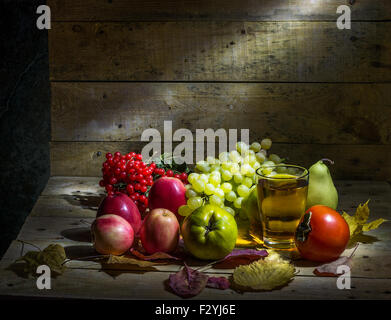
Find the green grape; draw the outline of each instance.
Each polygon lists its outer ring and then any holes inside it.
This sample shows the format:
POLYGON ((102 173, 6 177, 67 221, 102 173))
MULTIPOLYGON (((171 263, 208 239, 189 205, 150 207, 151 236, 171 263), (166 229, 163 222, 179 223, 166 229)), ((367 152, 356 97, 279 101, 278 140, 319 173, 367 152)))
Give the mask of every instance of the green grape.
POLYGON ((264 149, 267 150, 271 148, 272 144, 272 143, 271 139, 267 138, 265 140, 264 138, 261 142, 261 146, 263 150, 264 149))
POLYGON ((267 177, 271 177, 277 174, 277 172, 273 171, 267 175, 269 176, 267 177))
POLYGON ((209 181, 212 185, 217 186, 221 183, 221 176, 220 172, 213 172, 209 177, 209 181))
POLYGON ((205 183, 203 181, 199 180, 195 181, 192 185, 193 185, 193 189, 197 192, 200 193, 204 191, 205 187, 205 183))
POLYGON ((211 173, 215 172, 219 172, 220 170, 220 164, 214 164, 210 167, 210 171, 211 173))
POLYGON ((269 156, 269 160, 274 162, 275 164, 279 164, 281 162, 281 158, 278 155, 274 154, 270 154, 269 156))
POLYGON ((231 172, 226 170, 222 170, 222 178, 224 181, 228 181, 232 179, 232 174, 231 172))
POLYGON ((223 190, 220 188, 215 188, 214 195, 215 195, 221 198, 224 198, 225 194, 223 190))
POLYGON ((208 163, 205 161, 200 161, 196 164, 196 168, 202 172, 206 173, 210 171, 210 167, 208 163))
POLYGON ((228 192, 225 196, 226 200, 230 202, 236 201, 235 200, 237 197, 235 192, 233 191, 228 192))
POLYGON ((213 184, 209 183, 205 185, 205 194, 208 195, 208 196, 213 194, 215 190, 215 186, 213 184))
POLYGON ((178 214, 185 217, 191 214, 194 211, 187 205, 183 205, 178 208, 178 214))
POLYGON ((202 206, 203 202, 202 198, 200 197, 194 197, 187 200, 187 204, 190 209, 194 210, 202 206))
POLYGON ((229 156, 228 152, 223 152, 219 154, 219 160, 222 162, 229 161, 229 156))
POLYGON ((248 177, 252 177, 255 173, 254 167, 253 169, 250 165, 250 167, 245 175, 248 177))
POLYGON ((214 157, 210 156, 209 155, 206 159, 206 161, 209 165, 213 165, 216 164, 216 159, 214 157))
POLYGON ((288 167, 287 172, 288 174, 295 175, 295 177, 298 173, 296 169, 292 167, 288 167))
POLYGON ((230 169, 229 170, 232 174, 236 173, 240 171, 240 167, 238 163, 232 163, 232 165, 230 169))
POLYGON ((198 180, 199 174, 195 173, 191 173, 188 177, 188 182, 189 180, 190 184, 192 184, 196 181, 198 180))
POLYGON ((222 199, 216 195, 213 195, 209 197, 209 200, 210 204, 214 205, 221 206, 223 203, 222 199))
POLYGON ((235 183, 239 183, 238 184, 242 182, 243 180, 243 176, 239 173, 235 173, 234 175, 234 179, 235 183))
POLYGON ((241 156, 238 151, 234 150, 233 150, 229 153, 229 157, 232 162, 237 163, 241 160, 241 156))
POLYGON ((255 155, 251 155, 250 154, 248 163, 252 166, 257 162, 256 156, 255 155))
POLYGON ((241 208, 242 200, 243 202, 243 197, 241 197, 237 198, 234 202, 234 207, 239 209, 241 208))
POLYGON ((253 185, 253 180, 251 178, 247 177, 246 176, 243 180, 242 184, 249 188, 253 185))
POLYGON ((240 171, 241 174, 243 175, 247 175, 248 172, 251 171, 252 167, 247 163, 246 163, 242 165, 240 171))
POLYGON ((186 184, 185 186, 186 190, 191 189, 192 188, 191 184, 186 184))
POLYGON ((255 171, 259 168, 261 167, 261 165, 257 160, 253 166, 252 166, 255 171))
POLYGON ((264 153, 260 152, 257 152, 255 156, 257 161, 262 164, 266 159, 266 157, 264 153))
POLYGON ((226 161, 221 164, 221 168, 225 170, 230 170, 230 169, 232 165, 232 163, 227 161, 226 161))
POLYGON ((276 166, 274 165, 276 164, 272 161, 269 160, 265 162, 261 165, 264 167, 276 166))
POLYGON ((272 172, 273 172, 273 168, 271 168, 265 167, 267 168, 263 168, 260 170, 262 175, 267 176, 272 172))
POLYGON ((254 151, 255 152, 259 152, 259 151, 261 148, 261 144, 257 142, 253 142, 250 147, 250 149, 254 151))
POLYGON ((203 174, 202 173, 199 177, 199 180, 203 181, 205 184, 208 183, 209 179, 209 175, 203 174))
POLYGON ((238 186, 237 191, 239 195, 239 196, 244 198, 244 197, 248 196, 249 192, 250 192, 248 187, 242 184, 243 185, 238 186))
POLYGON ((186 192, 185 194, 187 199, 191 198, 199 196, 198 195, 198 194, 193 188, 189 188, 186 192))
POLYGON ((221 190, 223 190, 224 193, 227 193, 231 191, 232 189, 232 185, 230 183, 226 182, 224 183, 220 186, 221 190))
POLYGON ((226 206, 222 208, 225 210, 233 216, 235 216, 236 213, 235 210, 230 207, 226 207, 226 206))
POLYGON ((242 142, 237 142, 236 147, 237 151, 241 153, 242 155, 245 154, 246 151, 248 151, 249 147, 247 144, 241 141, 242 142))
POLYGON ((276 172, 279 173, 286 173, 287 171, 287 167, 286 167, 282 165, 286 165, 284 163, 280 163, 278 167, 276 167, 276 172))

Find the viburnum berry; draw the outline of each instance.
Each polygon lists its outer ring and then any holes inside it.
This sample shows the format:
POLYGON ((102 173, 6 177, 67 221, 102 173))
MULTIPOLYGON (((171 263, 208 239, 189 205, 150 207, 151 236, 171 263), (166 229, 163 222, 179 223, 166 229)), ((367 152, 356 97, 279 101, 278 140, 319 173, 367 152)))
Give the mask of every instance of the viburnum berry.
POLYGON ((173 177, 174 173, 173 171, 169 169, 169 170, 166 171, 166 175, 169 177, 173 177))

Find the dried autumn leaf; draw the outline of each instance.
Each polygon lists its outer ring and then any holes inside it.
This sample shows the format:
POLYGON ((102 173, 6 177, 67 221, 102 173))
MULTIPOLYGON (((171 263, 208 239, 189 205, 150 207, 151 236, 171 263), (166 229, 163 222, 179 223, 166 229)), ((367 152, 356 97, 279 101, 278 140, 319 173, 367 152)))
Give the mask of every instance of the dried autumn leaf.
POLYGON ((147 268, 148 267, 152 267, 158 265, 166 264, 167 263, 162 263, 149 261, 136 259, 125 255, 121 256, 118 256, 110 255, 107 261, 106 260, 106 264, 110 265, 110 264, 131 265, 135 265, 139 267, 143 267, 147 268))
POLYGON ((349 257, 344 256, 340 257, 336 260, 330 263, 324 264, 316 268, 313 272, 314 274, 318 276, 329 277, 334 277, 339 275, 340 273, 337 272, 339 266, 345 265, 351 268, 352 264, 352 259, 349 257))
POLYGON ((237 267, 241 265, 247 265, 262 258, 266 257, 269 253, 265 250, 245 249, 240 249, 238 250, 234 250, 222 260, 213 265, 213 268, 220 269, 232 269, 237 267))
POLYGON ((178 257, 171 255, 167 253, 161 252, 157 252, 150 255, 145 255, 139 251, 133 248, 130 249, 131 254, 138 258, 138 259, 146 261, 163 260, 176 260, 180 261, 181 259, 178 257))
POLYGON ((184 298, 188 298, 193 297, 197 295, 204 289, 206 285, 208 280, 208 276, 203 273, 190 268, 185 264, 183 268, 178 272, 169 276, 168 284, 172 291, 177 295, 184 298))
POLYGON ((206 287, 211 288, 219 289, 221 290, 225 290, 229 288, 230 287, 230 283, 228 279, 224 277, 209 277, 207 282, 206 287))
POLYGON ((240 266, 235 269, 233 275, 233 282, 243 288, 250 288, 254 290, 272 290, 288 283, 294 276, 295 270, 294 266, 287 261, 283 259, 276 253, 272 251, 267 258, 258 260, 248 265, 240 266))
POLYGON ((46 265, 51 269, 52 274, 57 275, 62 274, 66 268, 64 264, 63 264, 66 258, 65 250, 61 245, 57 244, 52 244, 41 251, 30 251, 16 261, 25 261, 24 272, 29 274, 36 275, 36 271, 38 266, 42 265, 46 265))
POLYGON ((358 206, 354 215, 351 216, 345 212, 343 212, 342 216, 345 220, 349 226, 350 232, 350 237, 352 238, 358 235, 363 232, 364 232, 378 228, 381 224, 387 220, 381 218, 368 223, 367 222, 370 212, 368 204, 369 200, 367 202, 358 206))
POLYGON ((328 263, 322 265, 317 267, 313 272, 314 274, 318 276, 329 277, 334 277, 339 275, 342 274, 338 272, 338 268, 343 265, 347 266, 351 268, 353 264, 352 259, 358 247, 358 243, 355 248, 349 257, 345 256, 341 256, 336 260, 332 262, 328 263))

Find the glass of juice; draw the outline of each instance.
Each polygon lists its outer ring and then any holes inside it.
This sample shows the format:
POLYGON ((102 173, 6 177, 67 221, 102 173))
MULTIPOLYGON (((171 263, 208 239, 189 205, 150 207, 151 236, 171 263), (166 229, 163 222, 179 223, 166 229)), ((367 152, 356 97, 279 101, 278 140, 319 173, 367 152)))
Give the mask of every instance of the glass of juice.
POLYGON ((258 180, 257 188, 258 196, 258 202, 263 235, 263 242, 266 247, 277 249, 295 249, 295 239, 294 241, 295 232, 300 220, 305 212, 308 187, 308 179, 309 175, 308 170, 302 167, 293 165, 282 164, 272 166, 262 167, 257 170, 258 180))

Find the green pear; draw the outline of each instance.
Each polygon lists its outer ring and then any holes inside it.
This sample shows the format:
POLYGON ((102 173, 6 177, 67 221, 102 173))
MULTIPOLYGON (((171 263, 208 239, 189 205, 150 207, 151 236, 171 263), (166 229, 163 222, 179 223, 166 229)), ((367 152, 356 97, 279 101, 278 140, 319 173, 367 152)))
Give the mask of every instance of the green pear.
POLYGON ((307 200, 307 209, 312 206, 317 205, 324 205, 329 207, 335 210, 338 204, 338 193, 334 185, 329 169, 325 163, 324 165, 324 161, 329 161, 333 164, 332 160, 326 159, 322 159, 316 163, 311 166, 309 170, 309 180, 307 200))

